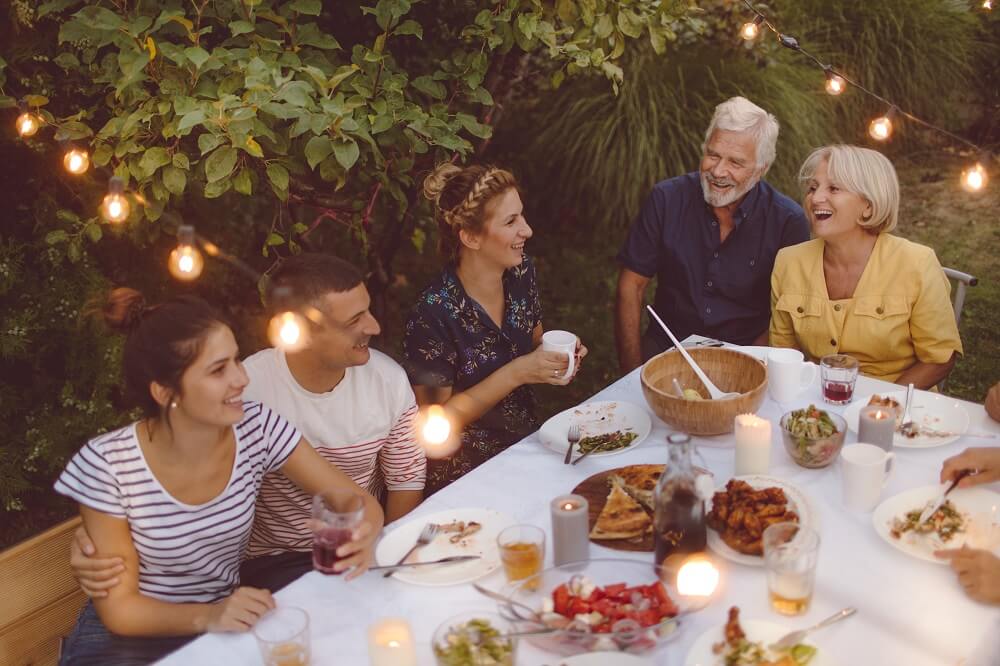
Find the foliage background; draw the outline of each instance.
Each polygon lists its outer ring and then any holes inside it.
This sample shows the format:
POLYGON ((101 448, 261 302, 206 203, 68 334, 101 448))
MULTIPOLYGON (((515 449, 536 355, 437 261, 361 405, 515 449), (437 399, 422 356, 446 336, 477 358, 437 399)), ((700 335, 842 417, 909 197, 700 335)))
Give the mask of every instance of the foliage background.
MULTIPOLYGON (((880 111, 854 92, 835 99, 823 95, 819 70, 769 40, 747 45, 733 36, 747 15, 738 2, 561 0, 556 3, 382 0, 368 9, 357 1, 105 2, 0 2, 10 21, 0 21, 0 108, 26 94, 43 95, 49 128, 27 142, 12 135, 15 110, 0 111, 0 189, 5 204, 0 222, 0 418, 9 427, 0 462, 0 545, 38 529, 70 508, 52 498, 50 481, 85 438, 132 419, 118 387, 119 342, 82 315, 88 302, 112 285, 138 286, 153 301, 179 291, 197 292, 234 312, 247 353, 264 345, 257 289, 227 264, 209 261, 204 276, 194 284, 172 282, 163 266, 180 218, 262 273, 301 247, 337 253, 365 267, 385 335, 379 346, 396 355, 402 321, 418 289, 439 269, 430 217, 418 194, 421 177, 439 159, 494 161, 512 167, 523 182, 548 325, 577 330, 592 349, 585 373, 566 391, 542 390, 544 416, 590 395, 617 377, 610 317, 615 273, 613 255, 646 190, 658 179, 693 169, 712 107, 727 96, 744 94, 777 114, 782 124, 778 162, 768 179, 794 193, 793 173, 810 148, 835 140, 864 142, 865 119, 880 111), (145 201, 122 228, 111 228, 94 217, 105 184, 96 173, 78 180, 62 173, 56 135, 91 145, 96 162, 126 178, 145 201)), ((999 30, 996 17, 971 10, 967 2, 913 0, 885 3, 778 0, 759 7, 810 48, 902 105, 981 142, 997 143, 999 30)), ((945 263, 975 270, 984 279, 967 306, 962 332, 970 353, 955 372, 950 391, 977 401, 1000 371, 988 351, 997 341, 996 261, 981 250, 996 240, 995 191, 974 199, 953 192, 960 160, 934 138, 905 126, 888 150, 904 170, 904 183, 929 193, 906 219, 901 232, 935 246, 945 263), (982 219, 974 234, 957 234, 971 220, 982 219)))

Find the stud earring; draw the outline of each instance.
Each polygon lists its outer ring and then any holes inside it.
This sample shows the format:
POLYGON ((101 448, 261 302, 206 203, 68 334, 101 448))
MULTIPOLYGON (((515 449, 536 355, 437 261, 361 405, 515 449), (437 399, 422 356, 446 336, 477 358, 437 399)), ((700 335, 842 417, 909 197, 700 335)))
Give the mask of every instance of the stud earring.
POLYGON ((170 404, 170 408, 174 409, 177 408, 177 403, 176 401, 172 401, 170 404))

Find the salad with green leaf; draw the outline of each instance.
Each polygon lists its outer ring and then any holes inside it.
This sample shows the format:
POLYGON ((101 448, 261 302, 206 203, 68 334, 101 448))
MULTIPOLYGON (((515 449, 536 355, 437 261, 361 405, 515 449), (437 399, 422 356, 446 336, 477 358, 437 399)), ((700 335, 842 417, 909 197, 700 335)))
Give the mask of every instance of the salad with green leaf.
POLYGON ((450 627, 442 640, 438 641, 433 647, 439 666, 514 666, 512 639, 505 637, 485 619, 473 619, 467 622, 450 627))

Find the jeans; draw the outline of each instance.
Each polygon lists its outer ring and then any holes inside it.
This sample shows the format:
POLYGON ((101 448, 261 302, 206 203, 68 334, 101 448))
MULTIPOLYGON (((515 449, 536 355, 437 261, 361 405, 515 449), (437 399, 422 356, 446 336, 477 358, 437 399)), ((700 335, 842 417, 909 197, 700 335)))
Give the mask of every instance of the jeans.
POLYGON ((301 552, 291 551, 274 555, 264 556, 246 560, 241 564, 240 575, 240 585, 268 590, 274 593, 313 569, 312 552, 301 552))
POLYGON ((178 649, 196 637, 194 636, 158 637, 136 637, 115 635, 108 630, 100 619, 91 601, 88 601, 82 610, 70 635, 64 642, 59 666, 135 666, 149 664, 178 649))

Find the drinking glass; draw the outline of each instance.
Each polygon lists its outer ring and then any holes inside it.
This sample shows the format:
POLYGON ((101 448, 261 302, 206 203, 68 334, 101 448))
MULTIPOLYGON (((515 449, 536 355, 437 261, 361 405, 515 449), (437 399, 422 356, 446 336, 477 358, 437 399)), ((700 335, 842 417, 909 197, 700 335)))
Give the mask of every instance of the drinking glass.
POLYGON ((782 522, 770 526, 764 531, 762 539, 769 595, 772 608, 779 613, 786 615, 801 615, 808 611, 813 593, 820 538, 816 531, 794 522, 782 522))
POLYGON ((313 561, 314 569, 325 574, 338 575, 344 572, 334 570, 334 566, 341 558, 336 554, 337 548, 351 540, 355 531, 361 524, 364 513, 364 498, 358 493, 349 489, 334 489, 314 496, 312 508, 313 528, 313 561))
POLYGON ((254 626, 252 631, 259 647, 265 666, 309 666, 310 656, 309 618, 304 610, 294 607, 278 607, 266 613, 254 626))
POLYGON ((859 364, 857 360, 847 354, 835 354, 822 357, 820 363, 822 391, 824 400, 829 403, 839 405, 847 404, 851 401, 859 369, 859 364))
MULTIPOLYGON (((526 579, 540 573, 543 565, 545 549, 545 533, 541 528, 530 525, 513 525, 501 531, 497 538, 497 543, 508 582, 526 579)), ((539 579, 535 578, 524 585, 526 589, 534 591, 538 587, 539 579)))

